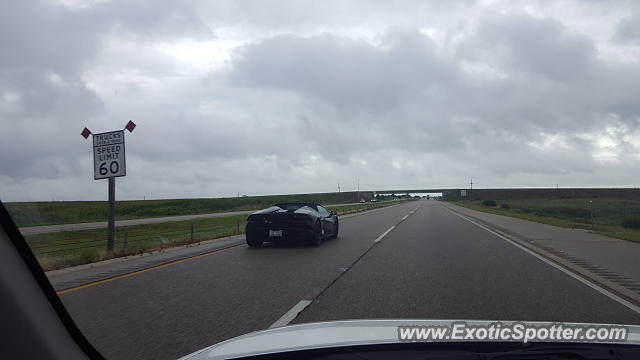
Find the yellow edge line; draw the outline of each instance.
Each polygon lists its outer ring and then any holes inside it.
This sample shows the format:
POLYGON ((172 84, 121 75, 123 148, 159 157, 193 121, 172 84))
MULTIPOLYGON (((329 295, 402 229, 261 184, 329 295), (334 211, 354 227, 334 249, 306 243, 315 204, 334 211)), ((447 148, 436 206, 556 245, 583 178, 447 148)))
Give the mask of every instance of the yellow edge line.
POLYGON ((117 276, 102 280, 59 291, 58 290, 57 295, 61 295, 78 290, 102 284, 126 278, 143 273, 163 268, 188 261, 204 257, 240 247, 246 244, 239 244, 233 246, 194 256, 178 260, 148 268, 117 276))

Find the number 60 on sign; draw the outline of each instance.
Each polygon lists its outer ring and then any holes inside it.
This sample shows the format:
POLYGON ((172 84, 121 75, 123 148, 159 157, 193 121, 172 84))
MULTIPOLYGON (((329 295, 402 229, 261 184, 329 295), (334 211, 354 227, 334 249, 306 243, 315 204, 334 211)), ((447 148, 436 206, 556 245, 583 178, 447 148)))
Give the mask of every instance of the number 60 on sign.
POLYGON ((99 134, 93 134, 94 166, 94 179, 100 179, 125 176, 126 172, 125 150, 124 133, 123 129, 99 134))

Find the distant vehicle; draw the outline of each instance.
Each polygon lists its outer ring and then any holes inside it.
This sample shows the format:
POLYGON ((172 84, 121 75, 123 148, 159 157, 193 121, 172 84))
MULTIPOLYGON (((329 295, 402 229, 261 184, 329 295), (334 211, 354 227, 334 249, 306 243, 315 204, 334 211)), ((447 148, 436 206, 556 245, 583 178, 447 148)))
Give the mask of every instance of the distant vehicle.
POLYGON ((325 238, 338 238, 339 224, 337 212, 328 210, 320 204, 300 202, 297 203, 281 203, 252 214, 248 217, 246 227, 246 242, 251 247, 261 247, 265 242, 294 241, 306 243, 315 246, 319 246, 325 238))
POLYGON ((376 202, 378 201, 374 198, 373 198, 369 201, 372 202, 376 202))
POLYGON ((359 203, 360 202, 361 203, 365 203, 365 200, 364 199, 360 199, 359 203))

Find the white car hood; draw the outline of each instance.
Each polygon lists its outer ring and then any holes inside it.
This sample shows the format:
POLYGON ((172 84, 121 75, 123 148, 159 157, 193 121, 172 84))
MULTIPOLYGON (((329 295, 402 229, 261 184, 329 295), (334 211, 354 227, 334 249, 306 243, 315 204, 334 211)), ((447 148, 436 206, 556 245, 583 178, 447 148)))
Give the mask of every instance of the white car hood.
MULTIPOLYGON (((253 332, 248 334, 218 343, 181 358, 179 360, 194 360, 231 359, 241 357, 291 351, 361 345, 384 344, 399 343, 398 336, 398 326, 450 325, 455 322, 464 321, 470 325, 488 325, 497 321, 438 320, 388 320, 355 320, 324 322, 295 325, 253 332)), ((628 338, 623 344, 640 345, 640 326, 627 326, 629 330, 628 338)), ((519 322, 533 325, 552 324, 543 322, 519 322)), ((587 325, 589 324, 563 323, 567 325, 587 325)), ((511 322, 502 321, 503 325, 511 322)))

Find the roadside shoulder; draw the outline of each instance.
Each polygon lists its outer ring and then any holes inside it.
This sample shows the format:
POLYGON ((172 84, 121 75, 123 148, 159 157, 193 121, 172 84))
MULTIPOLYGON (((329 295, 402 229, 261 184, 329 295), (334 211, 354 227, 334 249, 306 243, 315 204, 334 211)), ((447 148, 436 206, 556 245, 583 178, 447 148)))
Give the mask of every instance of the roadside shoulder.
POLYGON ((578 229, 568 229, 500 215, 486 213, 442 202, 442 204, 450 210, 477 223, 486 227, 500 235, 556 263, 578 275, 611 291, 635 304, 640 304, 640 270, 637 266, 637 260, 640 255, 640 244, 633 243, 617 239, 610 238, 578 229))
POLYGON ((176 261, 239 245, 244 243, 244 235, 236 235, 230 237, 214 239, 207 241, 203 241, 199 244, 180 246, 138 255, 123 257, 57 270, 46 272, 47 277, 56 291, 60 291, 66 289, 138 271, 176 261))

